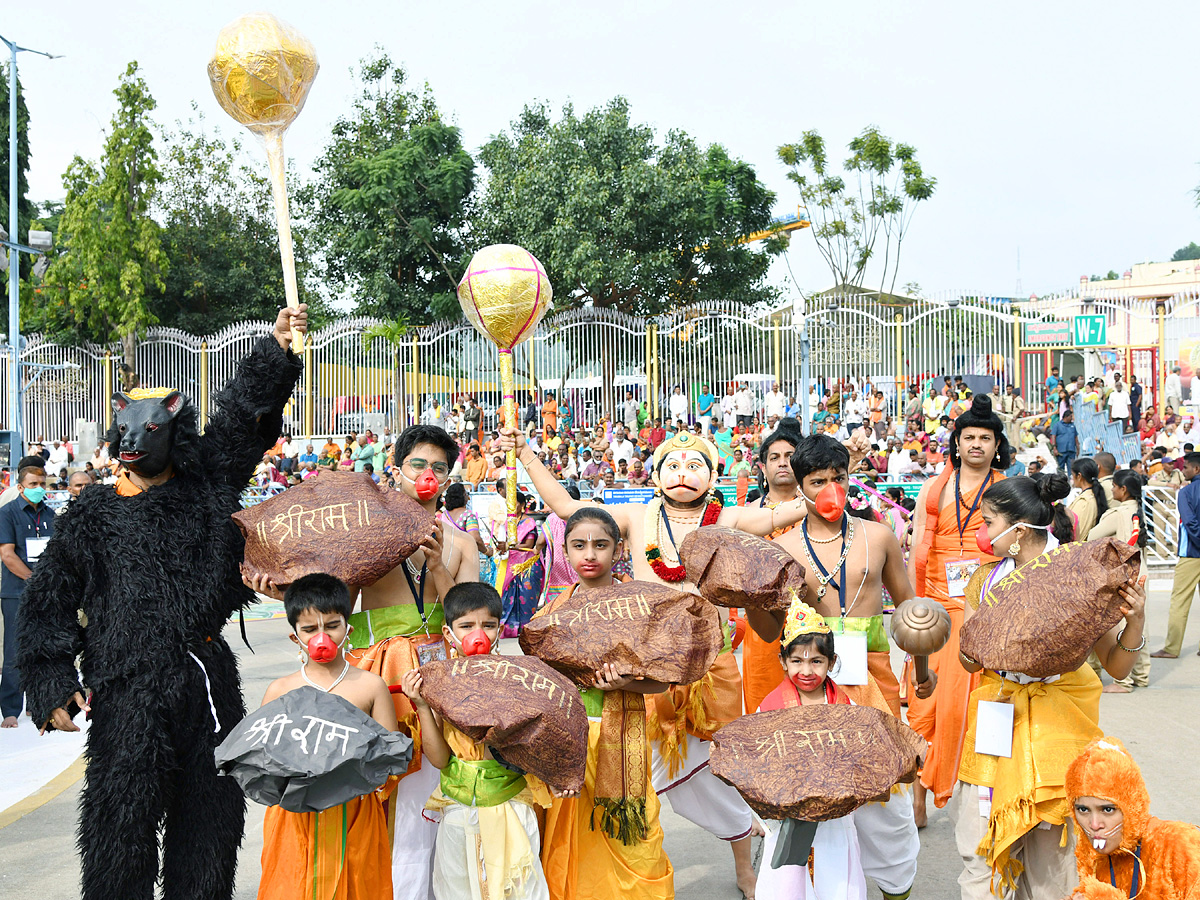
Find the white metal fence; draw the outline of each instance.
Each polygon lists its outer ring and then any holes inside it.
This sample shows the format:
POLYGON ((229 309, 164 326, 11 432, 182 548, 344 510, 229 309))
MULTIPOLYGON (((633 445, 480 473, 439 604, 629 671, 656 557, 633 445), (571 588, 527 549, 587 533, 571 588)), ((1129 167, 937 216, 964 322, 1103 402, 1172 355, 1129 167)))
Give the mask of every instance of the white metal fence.
MULTIPOLYGON (((799 392, 799 328, 804 323, 811 338, 813 379, 868 378, 890 394, 942 374, 986 376, 1002 384, 1024 385, 1029 402, 1038 403, 1045 359, 1076 348, 1026 345, 1022 327, 1029 322, 1067 321, 1076 314, 1105 314, 1110 345, 1159 349, 1143 377, 1153 383, 1165 360, 1200 358, 1193 349, 1200 334, 1200 297, 1190 292, 1155 302, 1118 296, 1082 297, 1076 292, 1029 302, 956 292, 929 298, 901 298, 846 291, 812 295, 802 302, 773 309, 714 303, 686 307, 656 318, 641 318, 606 309, 589 308, 552 315, 515 354, 518 393, 537 387, 570 400, 577 425, 616 415, 627 389, 661 415, 673 388, 680 385, 693 400, 704 384, 719 396, 730 381, 747 381, 762 393, 776 380, 789 395, 799 392)), ((451 402, 472 393, 489 413, 500 401, 498 361, 494 348, 461 320, 413 329, 396 347, 380 341, 367 350, 362 335, 375 321, 350 317, 311 334, 304 378, 287 415, 294 431, 309 434, 345 433, 373 415, 399 428, 411 421, 428 396, 451 402)), ((108 425, 111 393, 121 384, 119 346, 61 346, 34 334, 22 352, 23 362, 35 364, 27 373, 24 432, 29 438, 74 436, 77 419, 108 425)), ((206 413, 210 399, 257 337, 270 331, 270 323, 249 321, 205 338, 152 327, 138 345, 135 367, 144 385, 174 386, 194 396, 206 413)), ((0 409, 7 409, 7 377, 0 377, 0 409)))

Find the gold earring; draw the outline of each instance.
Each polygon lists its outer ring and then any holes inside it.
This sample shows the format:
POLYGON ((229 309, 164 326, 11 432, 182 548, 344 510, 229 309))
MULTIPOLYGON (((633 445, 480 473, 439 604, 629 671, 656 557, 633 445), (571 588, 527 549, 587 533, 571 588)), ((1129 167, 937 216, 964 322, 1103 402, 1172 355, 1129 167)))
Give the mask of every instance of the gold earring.
POLYGON ((1020 546, 1019 541, 1015 541, 1009 546, 1008 551, 1010 556, 1015 557, 1019 554, 1020 550, 1020 546))

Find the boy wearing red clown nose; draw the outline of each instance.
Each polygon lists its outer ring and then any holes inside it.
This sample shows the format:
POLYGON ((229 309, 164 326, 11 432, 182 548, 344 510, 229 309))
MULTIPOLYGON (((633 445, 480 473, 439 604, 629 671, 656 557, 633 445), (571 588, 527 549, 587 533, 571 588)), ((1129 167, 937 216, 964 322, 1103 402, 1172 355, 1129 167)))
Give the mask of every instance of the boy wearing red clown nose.
MULTIPOLYGON (((899 684, 890 664, 890 647, 881 612, 884 585, 898 604, 914 596, 899 544, 890 526, 849 516, 845 509, 850 458, 846 447, 830 436, 820 435, 800 438, 790 461, 800 496, 812 513, 799 525, 774 540, 803 564, 808 588, 807 599, 830 630, 839 660, 838 685, 856 704, 869 704, 869 695, 882 695, 891 714, 899 716, 899 684)), ((854 813, 864 870, 878 885, 886 898, 907 898, 915 879, 919 840, 908 786, 901 786, 886 804, 871 803, 854 813)), ((916 697, 930 697, 937 679, 933 675, 915 687, 916 697)))

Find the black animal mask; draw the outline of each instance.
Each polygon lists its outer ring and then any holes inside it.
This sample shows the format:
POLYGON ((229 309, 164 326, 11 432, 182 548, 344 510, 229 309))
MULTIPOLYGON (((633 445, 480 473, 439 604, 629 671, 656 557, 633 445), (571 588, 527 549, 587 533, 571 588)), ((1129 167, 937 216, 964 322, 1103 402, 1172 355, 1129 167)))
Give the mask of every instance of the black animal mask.
POLYGON ((124 466, 142 476, 151 478, 161 474, 171 463, 176 418, 184 406, 186 398, 178 391, 171 391, 167 396, 136 400, 121 392, 113 394, 114 427, 117 437, 116 456, 124 466))

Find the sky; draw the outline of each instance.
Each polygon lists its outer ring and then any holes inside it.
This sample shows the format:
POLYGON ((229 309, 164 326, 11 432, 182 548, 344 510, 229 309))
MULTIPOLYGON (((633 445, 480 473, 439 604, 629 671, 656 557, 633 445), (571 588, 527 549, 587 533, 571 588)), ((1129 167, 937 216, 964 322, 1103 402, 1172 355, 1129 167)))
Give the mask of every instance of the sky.
MULTIPOLYGON (((1177 248, 1200 239, 1200 215, 1192 191, 1200 182, 1200 130, 1191 100, 1200 3, 1016 1, 998 4, 856 0, 738 4, 707 2, 483 2, 431 3, 292 0, 264 8, 298 27, 315 44, 322 67, 305 108, 286 136, 286 152, 302 170, 312 166, 334 122, 357 92, 351 69, 378 44, 407 69, 413 85, 426 82, 472 153, 534 101, 586 110, 622 94, 630 100, 634 120, 657 130, 683 129, 703 144, 720 143, 749 163, 777 194, 776 213, 794 213, 797 197, 775 150, 815 128, 837 149, 869 124, 915 147, 926 173, 938 178, 936 194, 915 213, 897 284, 916 281, 927 294, 956 290, 1014 297, 1071 289, 1081 276, 1123 270, 1138 262, 1167 260, 1177 248)), ((205 70, 221 26, 254 9, 241 3, 87 2, 22 3, 0 0, 0 34, 24 46, 63 55, 56 61, 21 53, 19 65, 31 117, 30 197, 35 200, 62 198, 61 176, 74 155, 97 159, 116 104, 112 91, 129 60, 138 61, 165 125, 189 118, 194 101, 210 124, 237 131, 213 98, 205 70)), ((796 280, 805 289, 823 288, 832 281, 808 233, 799 232, 787 256, 796 280)))

